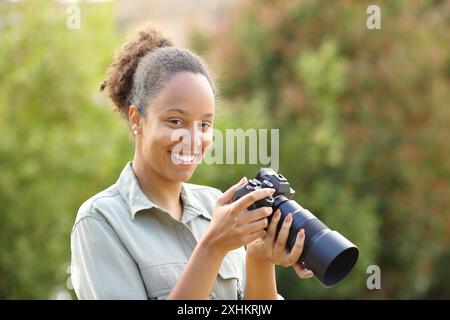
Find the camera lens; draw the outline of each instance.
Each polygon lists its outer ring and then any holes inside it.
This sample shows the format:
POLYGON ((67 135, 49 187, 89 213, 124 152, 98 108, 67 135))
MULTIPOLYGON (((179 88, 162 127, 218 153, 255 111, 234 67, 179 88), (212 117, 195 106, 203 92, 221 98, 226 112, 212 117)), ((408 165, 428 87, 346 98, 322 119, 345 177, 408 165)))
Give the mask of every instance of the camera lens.
MULTIPOLYGON (((359 255, 359 249, 351 242, 339 233, 331 230, 322 222, 309 211, 301 206, 296 201, 291 200, 295 192, 291 187, 286 178, 282 175, 269 168, 260 169, 255 179, 249 180, 247 184, 237 189, 233 197, 233 201, 235 201, 256 189, 263 188, 275 188, 274 195, 257 201, 246 209, 251 210, 263 207, 271 207, 273 212, 280 208, 281 216, 277 229, 279 231, 286 216, 291 212, 293 219, 286 246, 289 252, 294 245, 298 233, 301 229, 305 229, 305 236, 303 252, 298 262, 314 272, 314 275, 319 282, 327 288, 336 284, 346 277, 355 265, 359 255)), ((272 215, 270 215, 267 220, 271 221, 272 215)))
POLYGON ((322 222, 309 211, 300 206, 295 200, 289 200, 283 196, 275 197, 274 208, 279 208, 282 216, 279 227, 288 213, 292 213, 293 222, 289 233, 287 246, 289 250, 294 246, 297 234, 301 229, 305 229, 305 238, 303 251, 300 260, 306 268, 312 270, 316 278, 326 287, 333 286, 345 278, 355 265, 359 255, 359 251, 357 247, 339 233, 331 230, 322 222))

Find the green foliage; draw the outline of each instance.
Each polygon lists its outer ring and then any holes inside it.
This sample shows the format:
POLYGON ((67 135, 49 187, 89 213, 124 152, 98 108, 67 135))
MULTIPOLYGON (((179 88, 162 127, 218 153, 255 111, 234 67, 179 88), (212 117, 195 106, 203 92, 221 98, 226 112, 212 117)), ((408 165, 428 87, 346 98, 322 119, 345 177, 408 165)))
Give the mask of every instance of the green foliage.
MULTIPOLYGON (((417 298, 449 296, 450 206, 450 161, 449 126, 450 116, 449 63, 450 59, 448 7, 445 2, 427 1, 402 1, 377 3, 382 10, 382 30, 366 29, 366 9, 369 3, 358 1, 308 1, 254 0, 245 2, 219 33, 211 37, 196 35, 194 41, 224 77, 221 81, 223 99, 236 106, 226 120, 217 125, 222 128, 234 127, 238 118, 242 128, 253 127, 252 121, 258 117, 265 127, 280 128, 281 171, 291 180, 297 192, 296 199, 333 228, 340 231, 360 247, 361 255, 356 268, 347 279, 334 288, 325 289, 313 281, 296 280, 296 275, 288 269, 279 269, 279 290, 290 298, 417 298), (379 265, 382 273, 382 290, 369 291, 366 287, 366 268, 373 263, 379 265)), ((204 171, 203 175, 195 177, 199 182, 218 183, 224 190, 245 173, 239 168, 226 170, 221 167, 204 171)), ((256 170, 248 170, 245 175, 253 175, 256 170)))
POLYGON ((72 30, 66 29, 66 6, 47 1, 29 1, 10 3, 2 1, 0 5, 2 16, 0 58, 0 208, 0 298, 48 298, 56 285, 64 285, 67 277, 65 265, 70 261, 70 231, 78 208, 83 201, 111 183, 113 177, 118 174, 131 153, 131 145, 127 139, 125 127, 117 116, 106 107, 106 103, 96 91, 111 57, 111 53, 118 42, 113 32, 112 6, 81 5, 81 28, 72 30))

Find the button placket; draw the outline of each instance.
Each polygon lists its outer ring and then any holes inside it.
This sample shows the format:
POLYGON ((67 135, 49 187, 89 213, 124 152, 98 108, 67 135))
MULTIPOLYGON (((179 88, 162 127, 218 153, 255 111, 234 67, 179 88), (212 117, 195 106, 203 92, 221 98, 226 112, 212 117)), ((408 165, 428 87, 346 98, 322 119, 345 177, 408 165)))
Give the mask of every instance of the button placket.
POLYGON ((191 230, 183 223, 179 221, 174 221, 175 225, 174 226, 176 230, 177 235, 181 245, 185 253, 187 259, 190 259, 190 257, 197 243, 195 236, 193 235, 191 230))

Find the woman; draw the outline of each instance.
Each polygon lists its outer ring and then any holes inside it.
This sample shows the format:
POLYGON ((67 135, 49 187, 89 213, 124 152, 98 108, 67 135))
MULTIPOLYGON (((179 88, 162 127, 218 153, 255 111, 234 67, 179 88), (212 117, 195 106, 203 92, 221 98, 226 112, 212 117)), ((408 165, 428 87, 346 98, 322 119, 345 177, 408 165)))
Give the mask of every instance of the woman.
POLYGON ((312 277, 312 272, 295 264, 302 252, 304 231, 300 231, 292 251, 286 253, 285 245, 292 218, 286 218, 276 240, 275 231, 281 213, 275 212, 269 226, 267 218, 271 213, 271 208, 245 209, 252 203, 274 193, 273 188, 255 191, 235 202, 230 202, 234 192, 239 185, 246 182, 245 178, 224 193, 214 188, 187 183, 211 142, 211 135, 215 112, 214 88, 207 69, 199 57, 187 50, 172 46, 171 42, 151 28, 142 28, 117 54, 101 87, 111 99, 116 109, 128 122, 134 135, 135 149, 133 160, 126 165, 116 183, 88 200, 80 207, 71 235, 72 263, 72 280, 79 299, 277 299, 275 265, 293 266, 300 278, 312 277), (180 129, 190 134, 177 135, 180 129))

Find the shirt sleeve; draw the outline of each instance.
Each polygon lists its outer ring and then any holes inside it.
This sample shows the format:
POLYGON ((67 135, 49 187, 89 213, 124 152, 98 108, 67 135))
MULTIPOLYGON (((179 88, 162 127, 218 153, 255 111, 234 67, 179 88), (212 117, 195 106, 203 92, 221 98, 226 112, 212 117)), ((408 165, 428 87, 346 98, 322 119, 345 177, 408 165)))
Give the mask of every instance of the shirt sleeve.
POLYGON ((114 230, 106 220, 91 216, 86 216, 77 222, 71 234, 71 252, 72 256, 71 271, 71 277, 73 286, 76 294, 79 299, 147 299, 146 291, 137 265, 114 230))

